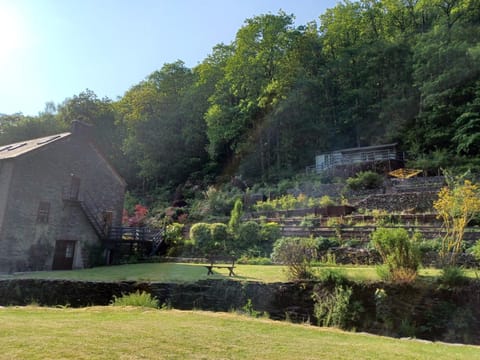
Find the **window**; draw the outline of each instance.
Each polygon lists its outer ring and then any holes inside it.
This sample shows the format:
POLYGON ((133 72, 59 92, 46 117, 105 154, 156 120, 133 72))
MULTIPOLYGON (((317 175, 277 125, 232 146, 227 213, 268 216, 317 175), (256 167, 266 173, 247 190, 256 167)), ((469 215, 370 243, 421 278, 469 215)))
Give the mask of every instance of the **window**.
POLYGON ((65 259, 68 259, 73 258, 74 250, 74 244, 75 243, 71 242, 67 244, 66 243, 65 252, 65 259))
POLYGON ((45 201, 41 201, 39 205, 37 216, 37 223, 44 223, 44 224, 48 223, 49 219, 50 205, 50 203, 45 201))

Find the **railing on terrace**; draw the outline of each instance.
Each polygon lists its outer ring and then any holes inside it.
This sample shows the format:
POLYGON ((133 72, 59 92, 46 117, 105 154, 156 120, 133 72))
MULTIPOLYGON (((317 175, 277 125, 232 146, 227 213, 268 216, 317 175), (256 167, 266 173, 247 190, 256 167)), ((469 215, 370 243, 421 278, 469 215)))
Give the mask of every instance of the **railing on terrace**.
POLYGON ((109 229, 108 240, 111 241, 121 241, 125 240, 132 241, 147 241, 152 242, 157 240, 161 235, 161 231, 153 229, 146 227, 112 227, 109 229))
POLYGON ((308 174, 316 173, 333 168, 337 166, 341 166, 364 163, 378 161, 393 160, 397 160, 401 161, 405 160, 405 156, 404 152, 393 151, 390 149, 385 149, 381 150, 377 150, 353 152, 349 153, 334 152, 326 154, 322 154, 325 158, 325 162, 309 166, 305 169, 308 174))

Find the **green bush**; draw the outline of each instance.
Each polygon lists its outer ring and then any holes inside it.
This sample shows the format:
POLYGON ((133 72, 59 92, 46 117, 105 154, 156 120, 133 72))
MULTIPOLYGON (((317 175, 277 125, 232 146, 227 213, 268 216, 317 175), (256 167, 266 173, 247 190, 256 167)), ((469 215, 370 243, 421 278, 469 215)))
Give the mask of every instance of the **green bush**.
POLYGON ((215 247, 219 247, 225 249, 223 250, 227 250, 227 245, 230 245, 230 241, 229 238, 230 236, 227 229, 227 225, 222 223, 212 223, 214 224, 210 224, 211 240, 215 246, 215 247))
POLYGON ((317 254, 318 240, 313 238, 286 237, 282 237, 275 242, 271 257, 273 262, 287 265, 287 275, 291 280, 306 279, 314 278, 313 266, 312 263, 317 260, 318 255, 317 254))
POLYGON ((240 189, 234 188, 226 189, 228 188, 218 189, 212 186, 207 189, 207 190, 204 194, 207 208, 206 211, 209 215, 218 216, 229 216, 232 209, 237 198, 241 196, 240 189))
POLYGON ((206 223, 195 223, 197 224, 193 224, 190 230, 190 238, 194 244, 196 246, 200 248, 206 247, 210 245, 211 241, 211 237, 210 224, 206 223))
POLYGON ((383 177, 379 174, 372 171, 361 172, 357 173, 355 177, 348 178, 346 182, 349 189, 356 191, 356 190, 373 189, 380 188, 383 183, 383 177))
POLYGON ((240 225, 241 218, 243 214, 243 203, 241 199, 237 199, 231 212, 230 217, 228 224, 228 230, 231 234, 235 234, 237 232, 240 225))
POLYGON ((477 261, 480 261, 480 240, 477 240, 475 244, 469 249, 469 251, 474 257, 477 261))
POLYGON ((219 254, 229 252, 232 248, 231 237, 227 230, 227 225, 220 223, 195 223, 190 230, 190 237, 195 247, 200 254, 207 255, 219 254))
POLYGON ((327 195, 325 195, 321 197, 318 203, 319 206, 321 207, 325 207, 335 205, 335 202, 327 195))
POLYGON ((468 281, 467 277, 466 277, 464 269, 462 267, 454 266, 447 266, 442 269, 441 274, 439 280, 442 285, 449 287, 454 287, 461 286, 465 285, 468 281))
POLYGON ((384 264, 387 271, 379 272, 379 275, 385 280, 408 282, 413 281, 416 277, 420 263, 420 252, 417 243, 410 238, 408 232, 402 228, 380 228, 372 233, 372 244, 379 253, 382 258, 384 264))
POLYGON ((184 224, 177 223, 168 224, 165 228, 164 236, 164 240, 168 247, 167 256, 175 256, 179 254, 184 250, 185 240, 183 236, 183 232, 184 224))
POLYGON ((268 242, 273 244, 281 235, 281 229, 279 224, 274 222, 267 222, 269 223, 264 223, 260 224, 260 233, 261 241, 264 242, 268 242))
POLYGON ((114 296, 111 305, 116 306, 132 306, 154 308, 159 308, 159 301, 149 293, 142 291, 141 293, 138 289, 135 293, 131 293, 127 295, 123 295, 120 297, 114 296))
POLYGON ((326 269, 321 269, 319 273, 319 280, 327 284, 332 284, 336 286, 344 285, 348 283, 348 279, 344 272, 340 269, 324 268, 326 269))
POLYGON ((306 208, 313 207, 318 205, 322 206, 321 203, 330 205, 334 202, 327 196, 322 197, 320 200, 316 198, 309 198, 304 194, 300 194, 296 196, 288 194, 270 200, 257 202, 253 207, 254 210, 259 212, 263 211, 284 210, 292 210, 302 208, 306 208))
POLYGON ((352 292, 352 288, 347 286, 335 286, 333 293, 330 293, 325 291, 315 292, 313 296, 315 302, 314 307, 314 313, 319 326, 334 327, 338 327, 342 329, 349 329, 358 319, 363 308, 358 301, 351 301, 352 292))
POLYGON ((254 221, 248 221, 241 223, 238 229, 237 240, 237 249, 245 250, 249 248, 259 244, 261 237, 260 231, 261 229, 260 225, 254 221))
POLYGON ((339 240, 336 238, 329 238, 319 237, 318 240, 318 250, 321 251, 325 251, 331 249, 332 247, 336 247, 340 245, 339 240))

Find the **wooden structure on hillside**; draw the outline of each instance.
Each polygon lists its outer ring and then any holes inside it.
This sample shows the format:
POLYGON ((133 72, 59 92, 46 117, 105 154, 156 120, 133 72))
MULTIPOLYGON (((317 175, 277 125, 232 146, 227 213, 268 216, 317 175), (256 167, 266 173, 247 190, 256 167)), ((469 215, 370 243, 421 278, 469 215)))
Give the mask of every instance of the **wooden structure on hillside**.
POLYGON ((397 148, 397 143, 363 147, 350 148, 338 150, 328 153, 320 154, 315 157, 315 165, 306 168, 308 173, 320 173, 326 171, 336 171, 336 173, 343 173, 349 176, 356 171, 367 170, 375 170, 380 167, 386 173, 404 166, 405 156, 403 152, 399 152, 397 148))

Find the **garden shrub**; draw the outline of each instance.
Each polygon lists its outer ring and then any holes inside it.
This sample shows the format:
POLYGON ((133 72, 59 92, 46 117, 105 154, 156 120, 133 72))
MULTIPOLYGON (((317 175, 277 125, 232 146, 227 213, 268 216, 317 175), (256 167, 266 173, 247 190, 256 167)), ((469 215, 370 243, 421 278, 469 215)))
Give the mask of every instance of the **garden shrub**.
POLYGON ((260 235, 261 226, 257 222, 253 221, 248 221, 241 223, 238 229, 237 240, 237 248, 240 249, 245 250, 249 248, 259 244, 261 238, 260 235))
POLYGON ((391 328, 393 323, 391 312, 391 305, 388 296, 387 292, 381 288, 377 288, 375 292, 375 311, 376 319, 384 323, 387 328, 391 328))
POLYGON ((321 222, 319 217, 313 214, 309 214, 305 216, 304 216, 298 225, 304 228, 306 228, 317 227, 321 225, 321 222))
POLYGON ((476 260, 480 262, 480 240, 477 240, 473 246, 469 249, 469 251, 473 256, 476 260))
POLYGON ((413 281, 416 277, 420 263, 420 252, 418 246, 409 236, 408 232, 402 228, 379 228, 373 232, 371 236, 373 245, 380 255, 383 261, 384 267, 380 267, 379 275, 385 280, 408 282, 413 281), (382 269, 387 271, 381 271, 382 269))
POLYGON ((466 284, 468 280, 462 267, 454 266, 447 266, 442 269, 441 274, 439 280, 441 284, 447 287, 453 287, 462 286, 466 284))
POLYGON ((235 234, 238 230, 241 220, 241 218, 243 214, 243 204, 241 199, 237 199, 235 202, 234 206, 230 214, 230 218, 228 224, 228 230, 231 234, 235 234))
POLYGON ((227 225, 222 223, 212 223, 214 224, 210 224, 211 240, 213 243, 215 247, 220 248, 226 250, 231 244, 229 240, 230 236, 227 229, 227 225))
POLYGON ((259 212, 263 211, 284 210, 291 210, 303 208, 309 208, 314 207, 318 205, 325 206, 333 204, 333 201, 327 196, 325 196, 320 199, 307 197, 305 194, 300 194, 296 197, 291 194, 287 194, 276 198, 258 202, 253 206, 254 210, 259 212), (322 205, 322 201, 324 205, 322 205))
POLYGON ((318 204, 320 207, 324 207, 331 206, 335 205, 335 202, 327 195, 325 195, 321 197, 318 204))
POLYGON ((355 177, 351 177, 346 180, 347 186, 350 189, 355 191, 360 190, 371 189, 375 189, 381 187, 383 183, 383 177, 379 174, 372 171, 365 171, 357 173, 355 177))
POLYGON ((227 236, 226 225, 222 223, 215 223, 211 224, 205 223, 196 223, 191 227, 190 232, 190 237, 195 247, 201 254, 206 255, 210 255, 222 252, 226 250, 226 238, 223 236, 227 236))
POLYGON ((226 189, 218 189, 212 186, 207 189, 207 190, 204 194, 207 207, 207 212, 211 215, 219 215, 226 216, 230 215, 232 209, 237 198, 241 195, 240 190, 236 188, 226 189))
POLYGON ((315 302, 314 307, 314 314, 318 322, 318 326, 334 327, 338 327, 342 329, 349 329, 358 320, 360 313, 364 310, 359 301, 351 301, 352 292, 352 288, 347 286, 335 286, 333 293, 331 293, 324 291, 315 292, 313 296, 315 302))
POLYGON ((348 279, 344 272, 340 269, 324 268, 319 271, 319 280, 327 284, 332 284, 336 286, 344 285, 348 283, 348 279))
POLYGON ((317 239, 318 243, 318 250, 321 251, 325 251, 331 249, 331 248, 339 246, 340 244, 337 238, 328 238, 320 237, 317 239))
POLYGON ((138 289, 135 293, 131 293, 127 295, 124 294, 120 297, 114 296, 111 305, 116 306, 132 306, 154 308, 159 308, 159 301, 149 293, 142 291, 141 293, 138 289))
POLYGON ((261 241, 257 245, 261 251, 262 255, 269 257, 272 251, 274 242, 281 237, 281 229, 279 224, 274 222, 270 222, 266 223, 260 223, 260 237, 259 241, 261 241))
POLYGON ((195 223, 197 224, 193 224, 190 230, 190 238, 193 242, 196 247, 201 248, 205 247, 209 245, 211 241, 211 237, 210 224, 206 223, 195 223))
POLYGON ((269 223, 264 223, 260 224, 260 231, 261 241, 264 242, 268 242, 273 244, 281 235, 281 229, 279 224, 275 222, 267 222, 269 223))
POLYGON ((314 278, 313 266, 312 265, 313 261, 317 260, 318 255, 317 254, 318 240, 313 238, 287 237, 282 237, 275 242, 271 257, 273 262, 287 265, 287 275, 291 280, 308 279, 314 278))
POLYGON ((165 242, 168 246, 168 251, 167 255, 172 256, 179 253, 184 244, 185 240, 183 236, 183 232, 184 224, 177 223, 168 224, 165 228, 164 237, 165 242))

